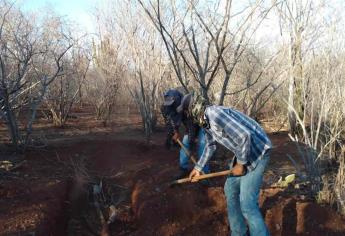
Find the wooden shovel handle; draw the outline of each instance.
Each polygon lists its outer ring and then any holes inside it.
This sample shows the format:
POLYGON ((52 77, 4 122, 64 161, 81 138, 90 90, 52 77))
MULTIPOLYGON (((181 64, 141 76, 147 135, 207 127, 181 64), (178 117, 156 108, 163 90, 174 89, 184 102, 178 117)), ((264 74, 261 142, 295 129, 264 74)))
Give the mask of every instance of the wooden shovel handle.
MULTIPOLYGON (((175 140, 177 141, 177 142, 184 151, 188 157, 192 160, 193 164, 196 165, 197 163, 197 162, 193 155, 191 155, 191 153, 189 151, 180 140, 180 139, 175 140)), ((203 174, 205 174, 205 172, 203 171, 200 172, 203 174)))
POLYGON ((177 142, 186 154, 192 161, 195 166, 197 163, 195 159, 190 153, 189 151, 183 144, 180 140, 180 139, 175 140, 177 141, 177 142))
MULTIPOLYGON (((232 171, 230 170, 224 170, 226 171, 222 171, 208 174, 204 174, 194 178, 197 180, 199 180, 206 179, 216 177, 228 175, 230 175, 232 171)), ((179 184, 183 183, 190 182, 190 179, 188 178, 182 178, 184 179, 179 179, 172 182, 171 184, 179 184)))

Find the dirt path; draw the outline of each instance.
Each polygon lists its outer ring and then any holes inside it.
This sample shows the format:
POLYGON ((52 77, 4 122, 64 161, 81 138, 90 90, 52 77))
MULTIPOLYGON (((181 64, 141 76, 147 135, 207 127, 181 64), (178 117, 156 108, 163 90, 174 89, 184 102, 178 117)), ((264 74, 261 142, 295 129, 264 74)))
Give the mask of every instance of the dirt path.
MULTIPOLYGON (((83 203, 88 195, 79 194, 85 190, 85 186, 76 180, 75 170, 79 164, 83 162, 90 178, 94 180, 102 176, 104 181, 107 185, 120 186, 128 190, 127 198, 121 204, 121 211, 110 228, 111 235, 228 235, 228 227, 225 202, 222 186, 225 180, 221 178, 211 182, 210 187, 199 184, 187 184, 157 191, 157 187, 171 179, 178 169, 177 160, 177 150, 171 151, 165 150, 163 146, 164 136, 162 132, 155 134, 153 144, 148 145, 143 141, 138 140, 136 131, 113 135, 89 137, 68 143, 57 142, 49 150, 28 152, 25 157, 30 165, 25 166, 17 172, 3 178, 0 183, 0 235, 27 235, 34 232, 38 235, 66 235, 72 219, 84 215, 91 215, 83 203)), ((265 180, 265 189, 261 192, 260 203, 265 219, 273 235, 345 235, 345 220, 330 209, 319 206, 295 191, 266 188, 283 173, 289 173, 294 170, 286 157, 286 153, 294 149, 287 141, 286 133, 271 135, 275 146, 265 180)), ((82 230, 87 231, 92 235, 91 231, 85 225, 82 230)), ((217 165, 217 160, 212 165, 217 165)))

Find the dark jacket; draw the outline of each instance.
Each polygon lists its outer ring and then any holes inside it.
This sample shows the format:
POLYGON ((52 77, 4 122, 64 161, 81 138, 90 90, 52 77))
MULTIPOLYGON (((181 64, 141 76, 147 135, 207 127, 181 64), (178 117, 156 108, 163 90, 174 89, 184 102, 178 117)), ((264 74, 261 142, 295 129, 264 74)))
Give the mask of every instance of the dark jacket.
POLYGON ((164 118, 166 126, 168 131, 167 138, 167 142, 171 142, 172 137, 175 131, 179 131, 181 124, 183 124, 186 130, 189 139, 189 143, 190 151, 194 151, 196 145, 196 141, 197 137, 200 127, 196 124, 193 123, 192 119, 187 116, 184 112, 177 112, 175 107, 173 106, 164 106, 164 104, 161 108, 161 112, 164 118))

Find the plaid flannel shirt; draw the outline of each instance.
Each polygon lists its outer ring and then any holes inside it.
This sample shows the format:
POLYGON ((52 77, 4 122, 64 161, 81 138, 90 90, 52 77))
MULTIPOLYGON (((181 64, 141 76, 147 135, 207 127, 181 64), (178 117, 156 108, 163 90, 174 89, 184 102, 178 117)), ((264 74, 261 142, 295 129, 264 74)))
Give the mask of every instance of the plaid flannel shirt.
POLYGON ((267 135, 257 122, 240 112, 226 107, 213 105, 206 108, 204 114, 209 123, 209 128, 205 128, 206 134, 206 146, 203 153, 195 167, 197 170, 201 171, 202 169, 215 152, 216 148, 216 142, 223 145, 235 154, 237 162, 246 166, 249 171, 253 170, 256 166, 259 160, 261 160, 267 151, 272 148, 271 142, 267 135))

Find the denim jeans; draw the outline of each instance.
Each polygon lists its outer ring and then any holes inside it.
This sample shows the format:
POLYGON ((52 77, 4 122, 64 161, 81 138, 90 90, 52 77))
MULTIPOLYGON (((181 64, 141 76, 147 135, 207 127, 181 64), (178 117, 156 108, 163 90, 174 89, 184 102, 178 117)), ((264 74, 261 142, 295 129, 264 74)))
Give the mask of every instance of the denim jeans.
POLYGON ((224 190, 227 203, 228 215, 231 231, 231 236, 239 236, 246 235, 248 225, 250 236, 267 236, 269 233, 259 208, 258 201, 262 181, 265 168, 269 159, 269 154, 265 154, 262 160, 259 161, 255 169, 249 172, 245 176, 239 177, 228 177, 225 183, 224 190))
MULTIPOLYGON (((206 143, 205 138, 205 131, 202 129, 200 129, 198 133, 197 153, 197 158, 198 160, 201 156, 205 148, 206 143)), ((181 147, 180 152, 180 167, 184 169, 189 169, 190 165, 190 159, 181 147)), ((182 143, 189 151, 189 142, 188 135, 184 135, 182 143)), ((207 164, 203 169, 204 173, 209 173, 209 167, 207 164)))

